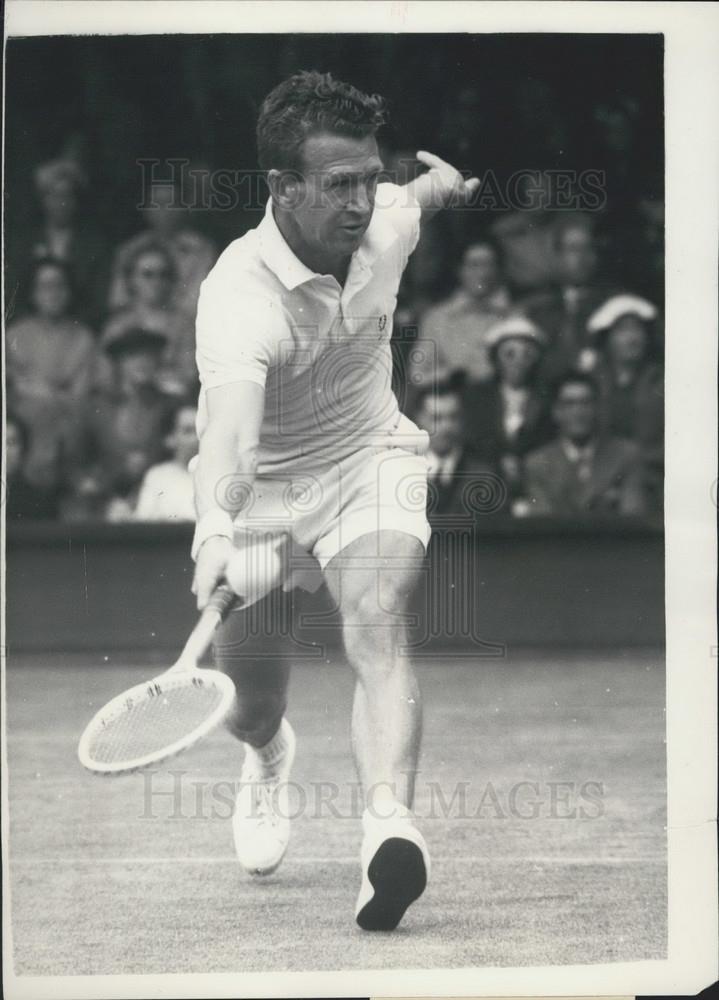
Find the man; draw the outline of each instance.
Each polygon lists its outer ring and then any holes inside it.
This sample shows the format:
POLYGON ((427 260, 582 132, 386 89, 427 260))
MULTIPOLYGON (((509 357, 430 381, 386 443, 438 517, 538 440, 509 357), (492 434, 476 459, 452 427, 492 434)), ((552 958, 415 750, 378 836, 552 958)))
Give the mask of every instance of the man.
POLYGON ((414 361, 410 370, 410 381, 413 386, 429 385, 434 378, 443 379, 456 372, 463 372, 469 381, 475 383, 487 381, 493 373, 486 342, 487 333, 508 311, 510 303, 506 288, 502 285, 497 248, 490 240, 473 241, 464 251, 458 272, 459 286, 450 297, 427 312, 420 326, 420 344, 413 352, 414 361))
POLYGON ((603 437, 599 435, 598 390, 591 377, 580 374, 569 374, 557 384, 552 414, 559 431, 557 440, 534 451, 526 459, 526 489, 529 514, 554 514, 562 516, 593 514, 639 515, 646 512, 642 467, 639 450, 634 443, 617 437, 603 437))
POLYGON ((166 337, 155 331, 136 328, 124 330, 104 347, 112 365, 112 385, 100 388, 90 397, 85 425, 84 462, 86 470, 93 468, 106 489, 114 490, 131 481, 133 487, 138 486, 146 469, 163 457, 163 429, 176 401, 158 387, 158 380, 162 357, 166 349, 166 337))
POLYGON ((592 342, 587 332, 586 325, 588 317, 610 294, 609 288, 596 280, 598 257, 592 222, 587 215, 573 214, 560 220, 554 231, 555 287, 549 291, 538 293, 525 301, 523 310, 549 337, 549 345, 542 362, 541 377, 550 383, 573 369, 591 370, 596 360, 592 342))
MULTIPOLYGON (((285 522, 294 540, 317 557, 342 616, 346 654, 357 676, 351 736, 365 797, 362 881, 355 918, 363 929, 393 929, 426 885, 429 868, 427 849, 410 813, 420 737, 420 698, 413 671, 401 651, 405 639, 402 614, 417 580, 429 534, 423 505, 401 504, 400 495, 412 482, 425 484, 426 461, 418 452, 426 437, 400 415, 391 387, 391 319, 402 272, 418 238, 420 218, 451 204, 464 204, 478 188, 476 179, 465 182, 457 170, 427 152, 417 156, 431 170, 406 187, 377 184, 382 167, 375 134, 384 121, 384 101, 317 72, 302 72, 281 83, 263 102, 257 128, 259 162, 272 192, 262 224, 228 247, 202 286, 197 318, 197 355, 201 384, 198 420, 199 452, 195 475, 198 518, 193 546, 198 607, 204 607, 234 552, 234 532, 285 522)), ((258 875, 272 871, 281 863, 290 832, 279 788, 287 781, 296 739, 285 718, 287 670, 283 664, 264 663, 245 672, 241 655, 219 657, 221 667, 232 672, 238 691, 231 729, 247 746, 233 822, 237 853, 244 868, 258 875)), ((231 649, 237 613, 220 636, 218 648, 231 649)))
POLYGON ((448 380, 422 391, 416 411, 416 421, 419 427, 428 432, 430 443, 427 454, 428 466, 428 480, 431 492, 428 507, 431 520, 435 517, 445 519, 447 515, 467 516, 471 511, 467 498, 472 485, 481 482, 489 484, 490 465, 482 462, 472 453, 467 443, 461 386, 457 381, 448 380))

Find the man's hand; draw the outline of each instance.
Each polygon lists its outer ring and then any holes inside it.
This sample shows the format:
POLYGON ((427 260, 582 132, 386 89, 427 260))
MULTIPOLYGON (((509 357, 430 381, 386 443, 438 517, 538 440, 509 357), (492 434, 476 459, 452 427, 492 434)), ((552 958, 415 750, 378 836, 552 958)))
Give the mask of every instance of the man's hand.
POLYGON ((234 551, 234 546, 229 538, 219 535, 214 535, 206 540, 197 553, 195 572, 191 589, 197 598, 197 606, 200 611, 204 609, 218 583, 223 580, 228 562, 234 551))
POLYGON ((430 168, 428 172, 415 180, 410 186, 413 194, 420 206, 424 215, 430 215, 443 208, 461 207, 467 204, 479 189, 480 181, 475 177, 465 179, 457 169, 437 156, 421 149, 416 155, 417 159, 430 168))

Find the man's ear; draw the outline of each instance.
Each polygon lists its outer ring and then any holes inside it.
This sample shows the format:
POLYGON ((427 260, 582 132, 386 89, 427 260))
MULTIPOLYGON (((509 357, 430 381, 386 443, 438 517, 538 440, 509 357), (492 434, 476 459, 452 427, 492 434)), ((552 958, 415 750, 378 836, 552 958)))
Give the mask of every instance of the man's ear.
POLYGON ((285 210, 293 210, 297 207, 299 200, 304 196, 304 179, 298 171, 290 170, 273 170, 268 171, 267 181, 273 200, 279 207, 285 210))

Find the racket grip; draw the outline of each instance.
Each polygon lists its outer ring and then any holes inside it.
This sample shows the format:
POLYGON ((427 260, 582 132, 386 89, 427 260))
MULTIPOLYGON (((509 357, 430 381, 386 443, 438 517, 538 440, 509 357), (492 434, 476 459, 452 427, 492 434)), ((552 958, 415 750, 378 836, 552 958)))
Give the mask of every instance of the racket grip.
POLYGON ((237 595, 228 584, 223 582, 218 585, 213 592, 206 606, 207 609, 217 612, 220 616, 221 620, 225 618, 231 608, 239 599, 237 595))
POLYGON ((222 582, 215 588, 196 625, 188 639, 178 661, 172 669, 183 669, 195 666, 210 646, 214 633, 218 626, 223 621, 234 604, 241 600, 229 586, 226 582, 222 582))

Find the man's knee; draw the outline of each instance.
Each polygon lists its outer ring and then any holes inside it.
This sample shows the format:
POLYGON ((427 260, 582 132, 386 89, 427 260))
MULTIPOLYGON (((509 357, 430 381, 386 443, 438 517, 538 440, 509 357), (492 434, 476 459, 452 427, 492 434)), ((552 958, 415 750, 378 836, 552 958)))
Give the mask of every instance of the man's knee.
POLYGON ((349 586, 342 602, 342 613, 344 621, 355 623, 366 628, 374 626, 400 626, 406 622, 411 600, 416 584, 416 574, 394 570, 390 567, 378 569, 375 573, 368 574, 358 581, 356 586, 349 586))
POLYGON ((225 646, 215 646, 215 661, 218 668, 233 680, 236 694, 233 706, 226 720, 226 727, 238 738, 259 745, 267 740, 261 739, 269 731, 267 739, 271 738, 286 709, 290 664, 284 659, 251 659, 225 646), (260 739, 258 744, 255 737, 260 739))
POLYGON ((271 695, 266 694, 260 697, 249 697, 245 694, 237 697, 233 706, 225 721, 226 728, 238 739, 260 746, 271 739, 279 726, 287 706, 287 700, 284 692, 277 692, 271 695))
POLYGON ((407 582, 384 571, 366 586, 345 601, 342 609, 343 623, 343 638, 346 651, 353 665, 364 673, 383 673, 394 668, 399 647, 405 642, 410 619, 408 612, 412 588, 407 582))

